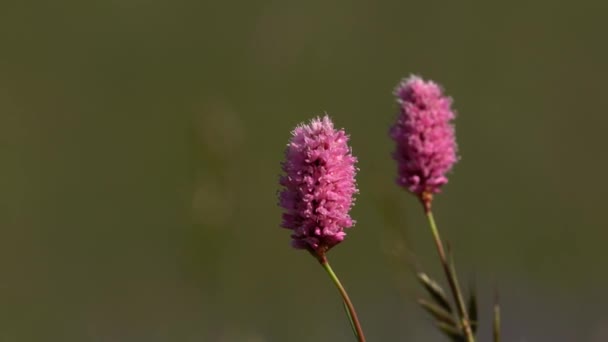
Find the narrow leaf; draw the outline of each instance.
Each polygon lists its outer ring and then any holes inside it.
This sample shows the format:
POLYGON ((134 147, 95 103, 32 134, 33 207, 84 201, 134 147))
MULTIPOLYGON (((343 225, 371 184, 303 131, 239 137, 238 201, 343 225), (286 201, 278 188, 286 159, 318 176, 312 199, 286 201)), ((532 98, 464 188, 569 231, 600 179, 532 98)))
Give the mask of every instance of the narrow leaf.
MULTIPOLYGON (((448 243, 447 248, 447 258, 449 270, 455 286, 455 290, 456 302, 460 309, 459 310, 463 324, 466 323, 470 328, 471 337, 475 336, 474 335, 474 330, 472 320, 469 316, 469 310, 467 310, 463 295, 461 291, 453 257, 451 251, 450 245, 448 243)), ((464 334, 468 336, 468 333, 464 334)))
POLYGON ((448 312, 439 306, 424 299, 419 299, 418 302, 426 311, 439 321, 445 323, 454 327, 458 326, 452 314, 448 312))
POLYGON ((437 322, 437 326, 440 331, 444 333, 447 337, 449 337, 451 341, 456 342, 464 342, 467 340, 466 339, 463 333, 460 329, 456 328, 453 326, 446 324, 442 322, 437 322))
POLYGON ((478 325, 478 307, 477 300, 475 292, 475 290, 472 286, 470 289, 470 293, 468 303, 468 314, 472 331, 474 333, 476 333, 478 325))
POLYGON ((355 325, 347 305, 344 301, 343 303, 343 307, 346 314, 349 320, 351 327, 352 330, 357 339, 359 339, 359 336, 355 327, 355 325))
POLYGON ((448 300, 443 289, 439 286, 437 282, 428 277, 425 273, 419 272, 417 275, 419 280, 436 303, 445 310, 450 313, 453 312, 448 300))
POLYGON ((496 342, 500 342, 501 323, 500 312, 500 307, 497 298, 494 307, 493 331, 493 341, 496 342))

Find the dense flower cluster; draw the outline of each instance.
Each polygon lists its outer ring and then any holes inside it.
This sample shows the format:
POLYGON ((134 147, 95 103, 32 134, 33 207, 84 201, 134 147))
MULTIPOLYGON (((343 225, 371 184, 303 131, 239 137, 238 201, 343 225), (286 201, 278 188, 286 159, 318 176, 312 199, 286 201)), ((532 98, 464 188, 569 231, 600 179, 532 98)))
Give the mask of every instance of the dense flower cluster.
POLYGON ((356 160, 347 144, 348 137, 343 130, 335 130, 330 117, 312 119, 309 124, 300 124, 294 131, 285 153, 286 160, 281 164, 285 173, 280 179, 280 183, 284 188, 279 196, 280 205, 284 208, 282 227, 292 230, 292 244, 295 248, 308 250, 320 255, 342 241, 346 234, 343 229, 353 227, 354 222, 348 214, 353 204, 353 196, 357 191, 355 179, 356 170, 355 166, 356 160))
POLYGON ((439 192, 442 185, 448 182, 446 174, 450 171, 458 159, 454 128, 450 122, 455 118, 455 114, 451 108, 452 99, 443 94, 441 87, 431 81, 426 81, 416 76, 412 76, 400 82, 394 93, 400 108, 400 113, 396 122, 390 130, 390 135, 396 144, 396 149, 393 154, 394 159, 398 162, 398 172, 397 183, 418 196, 428 195, 439 192))

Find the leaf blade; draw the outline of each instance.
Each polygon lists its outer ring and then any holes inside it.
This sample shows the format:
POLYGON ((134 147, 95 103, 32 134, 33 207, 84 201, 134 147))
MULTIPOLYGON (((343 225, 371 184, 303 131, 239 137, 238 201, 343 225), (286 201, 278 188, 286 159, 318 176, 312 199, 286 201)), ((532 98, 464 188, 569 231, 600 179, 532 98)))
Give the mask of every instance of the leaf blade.
POLYGON ((443 289, 439 286, 437 282, 436 282, 423 272, 418 272, 417 276, 419 280, 436 303, 445 310, 450 313, 454 313, 453 312, 452 308, 443 289))
POLYGON ((437 322, 436 324, 440 331, 443 333, 454 342, 464 342, 467 340, 466 339, 463 332, 459 329, 449 325, 442 322, 437 322))
POLYGON ((442 322, 452 326, 457 327, 458 326, 457 322, 451 313, 448 312, 439 306, 432 303, 424 299, 419 299, 417 303, 438 321, 438 322, 442 322))
POLYGON ((359 335, 357 331, 353 320, 347 305, 343 300, 343 307, 347 317, 348 317, 349 322, 354 335, 355 335, 356 338, 359 339, 359 335))
POLYGON ((478 308, 477 297, 475 293, 475 289, 471 286, 469 298, 467 306, 468 314, 471 327, 473 333, 475 334, 477 330, 478 326, 478 308))
POLYGON ((496 342, 500 342, 501 327, 500 306, 498 302, 498 297, 494 305, 493 329, 493 341, 496 342))

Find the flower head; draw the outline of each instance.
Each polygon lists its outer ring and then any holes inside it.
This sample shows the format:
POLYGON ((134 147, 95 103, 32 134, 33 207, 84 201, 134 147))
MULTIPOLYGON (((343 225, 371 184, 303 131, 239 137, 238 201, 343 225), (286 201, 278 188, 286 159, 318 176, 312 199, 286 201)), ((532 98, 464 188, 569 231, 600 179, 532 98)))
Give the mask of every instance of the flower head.
POLYGON ((394 159, 398 162, 398 172, 397 183, 422 198, 440 192, 440 187, 448 182, 446 175, 458 159, 454 128, 450 122, 455 118, 455 114, 451 107, 452 100, 443 94, 441 87, 431 81, 426 81, 416 76, 410 76, 398 85, 394 93, 400 108, 400 113, 396 122, 390 130, 390 135, 396 144, 396 149, 393 154, 394 159))
POLYGON ((343 130, 335 130, 330 117, 312 119, 309 124, 300 124, 293 132, 285 153, 286 159, 281 165, 285 174, 280 179, 280 184, 284 187, 279 196, 280 206, 284 208, 282 227, 292 230, 292 246, 299 249, 306 249, 318 256, 342 241, 346 234, 343 229, 352 227, 355 223, 348 214, 353 204, 353 196, 357 191, 355 179, 356 170, 355 166, 356 160, 347 144, 348 137, 343 130))

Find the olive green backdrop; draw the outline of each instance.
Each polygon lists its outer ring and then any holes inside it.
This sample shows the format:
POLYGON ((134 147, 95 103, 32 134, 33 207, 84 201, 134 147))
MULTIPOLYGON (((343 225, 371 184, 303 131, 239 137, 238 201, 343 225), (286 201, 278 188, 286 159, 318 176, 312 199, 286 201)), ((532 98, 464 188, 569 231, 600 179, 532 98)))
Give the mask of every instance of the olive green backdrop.
POLYGON ((438 224, 454 250, 463 282, 475 281, 480 297, 483 341, 489 338, 490 311, 496 289, 503 305, 505 341, 608 341, 608 272, 606 211, 608 160, 606 156, 608 50, 606 1, 217 1, 176 0, 48 1, 1 0, 0 9, 0 341, 16 341, 352 341, 335 288, 309 254, 289 248, 289 232, 279 228, 281 211, 276 204, 277 181, 285 145, 295 124, 327 111, 350 134, 353 151, 359 159, 359 194, 352 216, 358 221, 345 242, 333 250, 329 257, 357 306, 369 341, 444 341, 413 302, 422 292, 412 277, 412 264, 418 264, 442 280, 431 238, 417 202, 393 183, 396 171, 386 131, 397 113, 391 91, 401 77, 414 73, 439 81, 455 100, 461 160, 436 204, 438 224))

